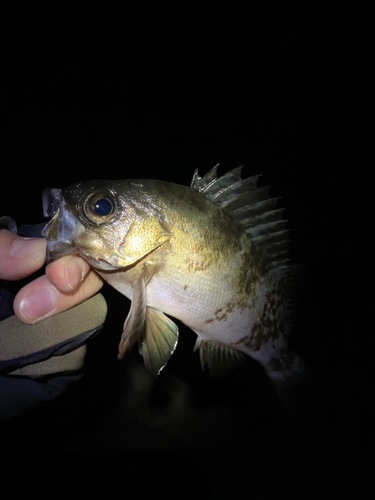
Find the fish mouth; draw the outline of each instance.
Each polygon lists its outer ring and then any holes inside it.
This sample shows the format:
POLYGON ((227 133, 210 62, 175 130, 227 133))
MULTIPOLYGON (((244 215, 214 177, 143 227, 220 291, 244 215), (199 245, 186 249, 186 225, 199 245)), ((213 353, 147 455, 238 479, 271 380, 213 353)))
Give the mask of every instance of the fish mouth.
POLYGON ((45 261, 46 265, 64 256, 78 253, 78 249, 73 246, 70 242, 59 241, 47 240, 46 257, 45 261))
POLYGON ((75 244, 76 237, 84 231, 84 227, 78 219, 70 212, 62 195, 61 189, 51 189, 47 188, 43 192, 42 197, 44 217, 52 217, 51 219, 42 230, 42 236, 47 239, 46 258, 46 264, 47 264, 65 255, 76 254, 80 252, 75 244))
POLYGON ((42 200, 43 214, 45 218, 51 218, 55 215, 59 208, 61 204, 62 198, 62 190, 57 188, 45 188, 42 193, 42 200))

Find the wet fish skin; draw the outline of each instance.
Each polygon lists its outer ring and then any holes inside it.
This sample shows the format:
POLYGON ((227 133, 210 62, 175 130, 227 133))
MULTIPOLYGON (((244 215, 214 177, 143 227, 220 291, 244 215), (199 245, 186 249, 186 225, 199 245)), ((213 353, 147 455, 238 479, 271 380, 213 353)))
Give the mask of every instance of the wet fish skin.
POLYGON ((260 362, 275 385, 285 386, 303 370, 299 357, 290 353, 287 344, 287 333, 291 307, 289 296, 296 268, 288 264, 286 258, 288 241, 286 226, 281 210, 276 208, 276 199, 269 198, 268 188, 257 188, 258 175, 242 181, 239 168, 218 178, 216 167, 201 178, 196 172, 190 187, 155 180, 93 181, 78 183, 62 190, 60 206, 45 230, 48 243, 49 258, 54 259, 66 253, 79 253, 109 283, 132 301, 120 345, 120 358, 137 341, 147 366, 155 375, 164 367, 177 344, 178 328, 167 314, 180 320, 196 333, 202 366, 208 365, 212 373, 218 373, 239 362, 247 355, 260 362), (103 199, 111 202, 111 212, 104 215, 97 213, 96 205, 109 206, 103 199))

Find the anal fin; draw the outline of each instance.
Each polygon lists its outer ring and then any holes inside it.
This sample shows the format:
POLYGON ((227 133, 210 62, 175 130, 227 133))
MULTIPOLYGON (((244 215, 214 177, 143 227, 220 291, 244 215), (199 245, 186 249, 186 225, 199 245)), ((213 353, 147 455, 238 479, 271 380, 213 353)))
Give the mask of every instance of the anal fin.
POLYGON ((209 340, 201 339, 197 339, 196 346, 195 344, 194 353, 198 348, 199 350, 200 359, 202 370, 206 369, 204 368, 207 363, 211 377, 219 377, 224 375, 231 371, 238 366, 245 362, 247 358, 247 356, 239 351, 230 347, 209 340))

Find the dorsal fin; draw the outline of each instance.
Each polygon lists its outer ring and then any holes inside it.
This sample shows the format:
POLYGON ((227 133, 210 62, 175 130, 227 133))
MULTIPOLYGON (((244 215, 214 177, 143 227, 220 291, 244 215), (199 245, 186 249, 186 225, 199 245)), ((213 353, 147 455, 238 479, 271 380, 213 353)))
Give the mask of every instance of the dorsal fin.
POLYGON ((195 170, 191 183, 191 188, 198 190, 200 192, 202 192, 211 182, 217 178, 217 170, 219 166, 219 164, 216 165, 216 166, 212 168, 209 172, 202 177, 201 178, 198 172, 198 169, 195 170))
POLYGON ((287 257, 289 240, 286 226, 288 222, 282 218, 284 210, 276 208, 279 198, 270 198, 269 193, 270 186, 257 187, 260 175, 256 175, 243 180, 241 176, 242 166, 236 168, 219 177, 217 175, 218 164, 201 178, 196 170, 192 180, 191 187, 197 190, 207 198, 228 213, 238 222, 242 224, 246 233, 248 233, 261 258, 265 271, 277 268, 285 264, 287 257))
POLYGON ((288 332, 292 313, 292 305, 294 301, 290 298, 295 287, 295 282, 302 266, 298 265, 289 265, 288 252, 289 241, 287 225, 288 221, 283 218, 284 208, 277 208, 278 198, 270 198, 269 193, 270 186, 258 187, 259 174, 243 180, 241 176, 242 165, 219 177, 217 175, 218 164, 202 177, 195 171, 190 187, 197 190, 215 204, 219 206, 241 224, 253 243, 261 260, 264 272, 272 271, 276 273, 282 290, 284 299, 285 328, 288 332))

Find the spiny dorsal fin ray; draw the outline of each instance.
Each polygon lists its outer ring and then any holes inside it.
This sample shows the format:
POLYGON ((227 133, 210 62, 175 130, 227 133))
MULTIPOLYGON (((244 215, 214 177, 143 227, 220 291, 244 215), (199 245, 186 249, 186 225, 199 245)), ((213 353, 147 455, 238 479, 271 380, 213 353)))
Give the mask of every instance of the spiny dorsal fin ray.
POLYGON ((256 188, 258 177, 260 176, 250 177, 245 180, 242 180, 240 174, 242 167, 239 167, 216 179, 209 184, 203 191, 209 199, 222 206, 230 200, 246 192, 248 192, 256 188))
POLYGON ((194 352, 199 349, 200 360, 202 369, 203 371, 207 363, 211 377, 219 377, 224 375, 231 371, 236 367, 240 365, 246 361, 246 355, 230 347, 208 340, 200 339, 198 338, 195 345, 194 352))
POLYGON ((257 187, 259 175, 242 180, 241 175, 242 166, 236 168, 219 177, 217 175, 217 165, 201 178, 195 170, 191 186, 215 204, 219 206, 241 224, 250 237, 260 256, 265 270, 276 267, 278 259, 283 260, 286 256, 287 245, 289 241, 286 234, 280 231, 280 227, 284 228, 286 222, 282 218, 284 210, 276 208, 279 198, 269 198, 269 186, 257 187), (263 239, 259 238, 265 235, 268 237, 263 239))
POLYGON ((234 197, 230 197, 228 193, 223 191, 219 193, 217 197, 212 200, 215 204, 219 204, 227 212, 233 214, 247 206, 251 206, 258 202, 265 201, 269 199, 269 192, 270 186, 265 186, 258 188, 256 186, 256 182, 259 176, 254 176, 245 180, 255 180, 254 189, 249 189, 239 194, 234 193, 234 197), (225 201, 221 202, 222 198, 223 200, 225 194, 225 201))
POLYGON ((213 180, 217 178, 217 170, 219 166, 219 164, 218 164, 212 168, 209 172, 202 177, 199 176, 198 169, 195 170, 191 183, 191 188, 198 190, 200 192, 204 191, 207 187, 207 186, 211 184, 213 180))
POLYGON ((279 222, 283 221, 282 216, 285 209, 283 208, 268 211, 261 213, 262 207, 259 207, 259 213, 247 218, 239 221, 240 223, 244 225, 245 229, 251 236, 257 232, 257 228, 261 225, 266 224, 273 222, 279 222))
POLYGON ((269 235, 273 233, 276 233, 283 230, 287 228, 288 222, 287 220, 278 220, 274 222, 270 222, 262 224, 258 224, 256 227, 252 228, 251 234, 253 238, 256 238, 260 236, 269 235))
POLYGON ((254 242, 259 246, 264 246, 270 244, 274 242, 289 241, 288 235, 290 231, 289 229, 284 229, 284 230, 272 232, 271 230, 269 233, 253 237, 254 242))
MULTIPOLYGON (((218 191, 214 197, 212 197, 212 201, 219 205, 223 208, 226 208, 229 204, 236 203, 242 196, 249 204, 250 197, 259 195, 258 194, 257 182, 261 175, 257 175, 248 178, 244 180, 240 180, 235 183, 231 185, 228 185, 218 191)), ((220 177, 217 181, 218 186, 221 182, 221 178, 220 177)))
MULTIPOLYGON (((237 208, 232 212, 231 210, 223 209, 232 214, 231 215, 240 222, 246 219, 268 213, 268 212, 276 210, 277 203, 280 198, 269 198, 261 201, 257 201, 253 204, 244 204, 241 208, 237 208)), ((283 212, 279 212, 281 216, 283 212)), ((280 210, 285 210, 283 209, 277 209, 280 210)))

